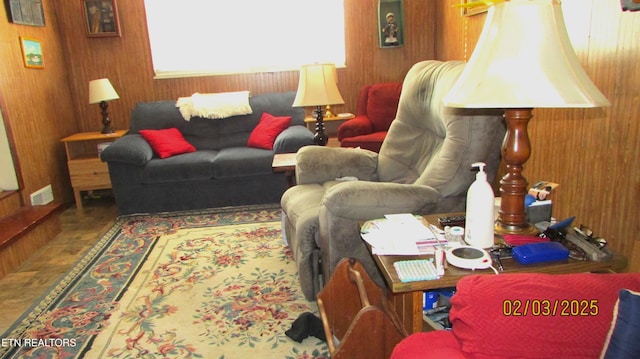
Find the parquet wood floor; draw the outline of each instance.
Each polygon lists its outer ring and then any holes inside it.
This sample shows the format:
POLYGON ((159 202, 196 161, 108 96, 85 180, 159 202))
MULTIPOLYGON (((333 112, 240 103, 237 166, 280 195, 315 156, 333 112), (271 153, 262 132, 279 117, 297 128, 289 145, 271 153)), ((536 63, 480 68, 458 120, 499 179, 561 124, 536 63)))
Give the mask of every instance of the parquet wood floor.
POLYGON ((88 248, 92 246, 111 225, 118 216, 118 212, 112 197, 106 196, 87 201, 83 211, 79 211, 73 206, 63 211, 61 215, 62 232, 44 246, 13 272, 9 274, 0 280, 0 335, 6 331, 32 304, 46 292, 48 288, 57 282, 61 275, 67 272, 88 248))

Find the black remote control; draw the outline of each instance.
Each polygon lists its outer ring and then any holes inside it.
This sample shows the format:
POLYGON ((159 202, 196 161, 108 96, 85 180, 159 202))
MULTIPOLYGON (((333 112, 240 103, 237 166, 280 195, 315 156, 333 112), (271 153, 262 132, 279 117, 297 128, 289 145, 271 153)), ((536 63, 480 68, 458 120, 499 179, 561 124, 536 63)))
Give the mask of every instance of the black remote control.
POLYGON ((447 217, 439 217, 438 220, 439 224, 444 228, 446 226, 460 226, 464 227, 465 225, 466 220, 465 216, 449 216, 447 217))

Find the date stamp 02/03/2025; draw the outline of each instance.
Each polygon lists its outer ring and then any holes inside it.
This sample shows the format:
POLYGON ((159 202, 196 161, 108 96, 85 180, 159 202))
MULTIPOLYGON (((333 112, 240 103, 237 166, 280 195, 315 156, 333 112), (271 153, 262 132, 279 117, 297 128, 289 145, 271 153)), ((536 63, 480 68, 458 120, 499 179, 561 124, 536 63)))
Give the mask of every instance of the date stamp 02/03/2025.
POLYGON ((587 299, 580 300, 576 299, 505 299, 502 304, 503 315, 516 317, 525 316, 557 317, 582 316, 597 316, 599 313, 598 300, 594 299, 589 300, 587 299))

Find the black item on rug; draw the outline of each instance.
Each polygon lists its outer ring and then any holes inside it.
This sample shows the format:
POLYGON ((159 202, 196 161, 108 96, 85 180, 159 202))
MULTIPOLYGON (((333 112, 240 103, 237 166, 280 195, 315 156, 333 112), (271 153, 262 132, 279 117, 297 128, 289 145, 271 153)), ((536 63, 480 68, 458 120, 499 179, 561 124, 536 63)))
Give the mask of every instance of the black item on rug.
POLYGON ((312 313, 306 312, 300 315, 292 324, 291 328, 284 332, 288 337, 300 343, 306 338, 310 336, 313 336, 321 340, 326 342, 326 337, 323 329, 322 320, 312 313))

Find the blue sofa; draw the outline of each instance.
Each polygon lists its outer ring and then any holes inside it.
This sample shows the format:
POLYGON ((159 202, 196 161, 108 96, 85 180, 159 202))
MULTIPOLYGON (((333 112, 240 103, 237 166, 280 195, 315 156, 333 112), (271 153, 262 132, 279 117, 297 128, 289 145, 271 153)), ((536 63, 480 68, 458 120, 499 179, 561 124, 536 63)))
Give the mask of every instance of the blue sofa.
POLYGON ((284 153, 295 152, 303 146, 313 144, 313 135, 304 125, 304 109, 292 107, 295 92, 257 94, 248 100, 253 113, 221 119, 209 119, 194 117, 189 121, 184 120, 174 101, 143 102, 136 105, 132 112, 129 132, 101 152, 101 160, 108 163, 113 191, 119 211, 123 214, 140 213, 152 213, 251 204, 278 203, 287 186, 283 173, 273 173, 271 165, 274 153, 284 153), (163 129, 176 127, 198 151, 161 159, 155 155, 150 145, 138 132, 144 129, 163 129), (291 125, 276 137, 273 150, 247 147, 247 141, 252 131, 258 123, 263 112, 276 116, 292 116, 291 125))

